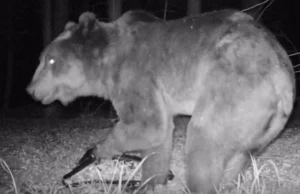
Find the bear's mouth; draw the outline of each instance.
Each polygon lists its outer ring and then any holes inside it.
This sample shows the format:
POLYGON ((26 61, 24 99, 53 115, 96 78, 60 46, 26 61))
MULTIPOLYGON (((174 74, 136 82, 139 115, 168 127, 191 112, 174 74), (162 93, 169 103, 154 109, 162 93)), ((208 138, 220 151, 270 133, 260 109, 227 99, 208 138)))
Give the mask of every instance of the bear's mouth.
POLYGON ((65 86, 56 86, 50 91, 49 91, 43 95, 38 96, 38 95, 33 93, 33 97, 34 96, 36 100, 40 100, 42 103, 46 105, 51 103, 56 100, 59 100, 63 105, 67 105, 73 98, 74 95, 73 94, 71 89, 65 86))
POLYGON ((40 89, 40 88, 33 85, 31 85, 27 87, 27 91, 29 95, 30 94, 33 98, 33 99, 37 101, 41 101, 43 105, 44 104, 46 105, 49 104, 55 100, 54 98, 55 98, 54 90, 49 92, 49 91, 46 92, 40 89))
POLYGON ((40 99, 42 103, 42 104, 46 105, 50 104, 54 101, 55 101, 54 95, 52 94, 45 96, 44 98, 40 99))

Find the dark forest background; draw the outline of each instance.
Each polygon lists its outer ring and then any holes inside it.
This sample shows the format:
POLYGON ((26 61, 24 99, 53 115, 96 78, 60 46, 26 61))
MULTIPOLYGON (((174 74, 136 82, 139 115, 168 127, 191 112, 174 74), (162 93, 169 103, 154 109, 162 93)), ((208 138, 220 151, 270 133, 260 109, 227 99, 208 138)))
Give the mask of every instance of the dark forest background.
MULTIPOLYGON (((299 36, 300 32, 299 23, 300 16, 298 2, 297 0, 269 0, 264 3, 260 0, 152 0, 11 0, 2 2, 1 8, 0 50, 1 54, 0 73, 0 109, 4 112, 11 109, 20 108, 27 106, 37 106, 49 112, 57 113, 57 107, 62 106, 58 103, 48 106, 43 106, 36 102, 26 93, 25 89, 31 78, 39 62, 39 56, 43 48, 62 31, 66 22, 70 20, 76 21, 81 13, 85 11, 92 11, 98 16, 99 20, 107 22, 114 20, 126 11, 136 9, 145 10, 161 18, 168 20, 175 19, 187 16, 210 11, 230 8, 242 10, 261 3, 261 5, 246 11, 269 28, 290 54, 296 53, 300 45, 300 40, 299 36)), ((107 103, 106 108, 110 107, 109 104, 100 99, 87 98, 77 100, 71 106, 83 109, 102 106, 107 103)), ((291 58, 297 71, 297 66, 300 62, 299 55, 293 55, 291 58)))

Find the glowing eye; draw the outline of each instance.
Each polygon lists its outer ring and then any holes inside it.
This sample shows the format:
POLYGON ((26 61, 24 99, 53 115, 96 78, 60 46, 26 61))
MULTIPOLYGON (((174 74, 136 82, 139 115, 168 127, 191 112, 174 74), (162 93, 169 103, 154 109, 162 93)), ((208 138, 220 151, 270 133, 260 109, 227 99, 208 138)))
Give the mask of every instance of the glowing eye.
POLYGON ((55 60, 54 59, 50 59, 49 62, 50 66, 51 65, 55 63, 55 60))

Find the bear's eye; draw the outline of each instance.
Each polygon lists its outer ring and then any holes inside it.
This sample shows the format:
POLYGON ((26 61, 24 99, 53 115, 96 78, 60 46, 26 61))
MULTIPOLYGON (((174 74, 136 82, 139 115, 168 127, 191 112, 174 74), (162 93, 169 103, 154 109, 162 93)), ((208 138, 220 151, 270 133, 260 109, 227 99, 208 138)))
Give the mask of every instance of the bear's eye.
POLYGON ((54 65, 56 62, 57 61, 53 58, 49 58, 48 61, 49 66, 50 65, 54 65))

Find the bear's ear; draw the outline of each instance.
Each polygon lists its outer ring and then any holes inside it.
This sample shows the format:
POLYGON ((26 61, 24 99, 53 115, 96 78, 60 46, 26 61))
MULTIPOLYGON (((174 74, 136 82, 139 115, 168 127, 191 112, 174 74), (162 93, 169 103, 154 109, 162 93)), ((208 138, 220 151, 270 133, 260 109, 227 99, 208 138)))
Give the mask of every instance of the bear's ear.
POLYGON ((85 12, 81 14, 79 18, 79 24, 83 24, 86 28, 90 23, 94 23, 96 20, 96 15, 94 13, 90 12, 85 12))
POLYGON ((67 22, 64 29, 67 30, 68 30, 77 24, 73 22, 67 22))

